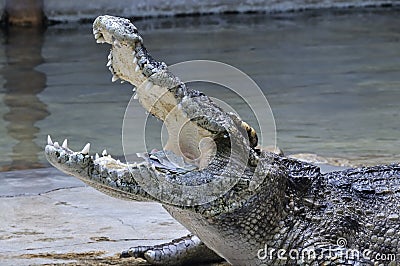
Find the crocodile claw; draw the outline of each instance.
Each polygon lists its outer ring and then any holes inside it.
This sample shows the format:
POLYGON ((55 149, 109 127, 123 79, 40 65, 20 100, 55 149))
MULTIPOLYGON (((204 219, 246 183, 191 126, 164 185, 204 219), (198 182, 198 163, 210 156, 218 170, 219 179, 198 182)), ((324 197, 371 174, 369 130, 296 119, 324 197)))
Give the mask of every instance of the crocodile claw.
POLYGON ((120 254, 120 258, 127 258, 131 257, 144 259, 149 263, 153 265, 196 265, 204 263, 219 262, 224 260, 205 246, 197 236, 191 234, 166 243, 153 246, 139 246, 130 248, 120 254))

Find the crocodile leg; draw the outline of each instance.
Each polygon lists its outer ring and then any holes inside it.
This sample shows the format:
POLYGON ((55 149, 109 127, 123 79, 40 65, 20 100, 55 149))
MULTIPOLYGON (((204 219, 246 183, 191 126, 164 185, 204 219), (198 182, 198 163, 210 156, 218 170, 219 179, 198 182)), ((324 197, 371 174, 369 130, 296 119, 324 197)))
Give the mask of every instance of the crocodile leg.
POLYGON ((145 259, 145 260, 153 265, 190 265, 202 263, 210 263, 223 261, 223 259, 211 250, 196 236, 191 234, 180 238, 175 239, 170 242, 153 246, 141 246, 133 247, 121 253, 121 257, 132 257, 145 259))

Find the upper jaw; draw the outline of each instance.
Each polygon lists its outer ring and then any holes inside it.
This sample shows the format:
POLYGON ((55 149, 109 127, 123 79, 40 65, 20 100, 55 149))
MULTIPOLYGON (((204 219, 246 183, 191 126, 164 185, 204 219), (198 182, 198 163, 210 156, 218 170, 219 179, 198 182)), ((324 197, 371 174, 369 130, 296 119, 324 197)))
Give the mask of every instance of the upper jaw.
MULTIPOLYGON (((144 108, 158 118, 164 121, 165 117, 165 113, 169 113, 170 109, 164 107, 167 106, 176 106, 181 95, 172 94, 168 93, 171 89, 179 87, 185 88, 183 83, 178 78, 168 71, 167 65, 163 62, 155 61, 147 51, 143 44, 143 39, 139 34, 136 27, 127 19, 105 15, 106 16, 100 16, 93 22, 93 33, 95 38, 98 43, 110 43, 112 47, 106 64, 113 75, 112 80, 113 82, 119 79, 129 82, 136 87, 136 92, 135 99, 138 99, 144 108)), ((175 92, 181 90, 177 89, 175 92)))
POLYGON ((127 19, 108 16, 100 16, 93 22, 93 34, 97 43, 107 43, 113 45, 108 58, 107 66, 112 74, 112 81, 114 82, 119 79, 125 80, 137 87, 144 82, 147 78, 143 73, 139 64, 137 64, 139 58, 136 57, 136 50, 141 47, 143 42, 142 38, 138 33, 136 27, 127 19))
MULTIPOLYGON (((183 111, 177 108, 187 92, 185 85, 178 78, 168 71, 166 63, 154 60, 143 45, 143 40, 136 28, 129 20, 110 16, 100 16, 95 21, 93 25, 93 31, 97 42, 103 43, 104 42, 111 44, 111 49, 107 64, 113 75, 112 81, 119 79, 125 80, 136 86, 136 94, 134 98, 138 100, 145 109, 154 116, 163 121, 168 125, 174 124, 171 128, 179 128, 181 125, 173 121, 169 123, 167 118, 186 122, 187 119, 183 111)), ((167 146, 178 155, 184 155, 172 144, 167 146)), ((197 147, 193 147, 191 153, 197 153, 197 147)), ((207 135, 210 135, 209 131, 203 130, 207 135)))
POLYGON ((142 37, 138 33, 137 29, 128 19, 104 15, 105 16, 100 16, 94 21, 93 26, 93 33, 95 36, 97 42, 100 43, 106 42, 110 44, 114 44, 114 42, 124 42, 128 43, 134 47, 138 43, 143 43, 142 37))
POLYGON ((168 71, 167 66, 164 62, 160 62, 153 59, 144 46, 142 37, 139 34, 136 27, 127 19, 105 15, 97 18, 93 24, 93 33, 97 43, 107 43, 113 46, 108 57, 107 65, 113 75, 112 80, 113 82, 119 79, 129 82, 137 87, 141 86, 147 79, 155 85, 171 88, 178 86, 181 82, 178 78, 168 71))
MULTIPOLYGON (((207 165, 207 153, 203 161, 198 145, 204 139, 210 139, 215 140, 226 133, 230 134, 239 141, 242 137, 231 117, 218 108, 209 98, 198 92, 187 89, 184 83, 170 72, 165 63, 154 60, 147 51, 135 26, 127 19, 110 16, 99 16, 93 24, 93 32, 98 43, 106 42, 112 46, 107 65, 113 75, 112 81, 119 79, 125 80, 136 86, 136 93, 135 97, 148 112, 164 122, 168 129, 169 139, 165 148, 189 160, 199 158, 199 166, 207 165), (189 137, 179 141, 179 136, 189 137), (178 147, 181 142, 182 150, 178 147)), ((245 137, 239 146, 248 147, 245 137)), ((243 122, 239 121, 235 124, 243 125, 243 122)), ((216 146, 222 143, 216 140, 216 146)))

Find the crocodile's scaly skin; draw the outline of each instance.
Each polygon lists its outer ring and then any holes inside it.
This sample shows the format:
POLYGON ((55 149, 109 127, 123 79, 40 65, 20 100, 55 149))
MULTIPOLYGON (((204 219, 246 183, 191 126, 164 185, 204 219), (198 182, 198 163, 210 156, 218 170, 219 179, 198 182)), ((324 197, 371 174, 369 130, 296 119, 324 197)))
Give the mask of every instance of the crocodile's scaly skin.
POLYGON ((75 152, 49 139, 45 149, 47 158, 54 166, 67 173, 75 176, 97 189, 115 197, 130 200, 162 202, 164 208, 193 234, 181 239, 155 247, 142 246, 129 249, 122 255, 141 257, 153 264, 164 265, 175 265, 197 261, 218 261, 218 255, 234 265, 395 265, 400 259, 400 164, 360 168, 343 171, 321 174, 318 167, 256 149, 257 137, 254 130, 235 115, 226 113, 214 104, 208 97, 197 91, 188 89, 179 79, 169 72, 166 64, 156 61, 149 55, 137 30, 128 20, 109 16, 101 16, 94 23, 94 34, 97 42, 105 42, 112 45, 108 66, 113 74, 113 81, 120 78, 137 86, 137 98, 147 111, 171 126, 169 130, 170 139, 164 152, 147 155, 145 162, 128 164, 117 161, 106 154, 90 156, 88 144, 81 152, 75 152), (209 201, 205 201, 200 204, 192 204, 185 191, 167 189, 167 184, 192 188, 212 182, 218 186, 233 175, 237 178, 233 187, 209 201), (184 156, 186 162, 191 168, 172 168, 163 164, 162 157, 172 151, 177 157, 184 156), (173 130, 188 117, 190 121, 185 129, 188 134, 179 140, 182 149, 177 149, 174 140, 179 135, 173 130), (213 143, 212 157, 203 155, 193 143, 199 143, 205 139, 213 143), (229 173, 222 171, 225 166, 229 166, 229 173), (176 120, 167 119, 171 112, 176 120))

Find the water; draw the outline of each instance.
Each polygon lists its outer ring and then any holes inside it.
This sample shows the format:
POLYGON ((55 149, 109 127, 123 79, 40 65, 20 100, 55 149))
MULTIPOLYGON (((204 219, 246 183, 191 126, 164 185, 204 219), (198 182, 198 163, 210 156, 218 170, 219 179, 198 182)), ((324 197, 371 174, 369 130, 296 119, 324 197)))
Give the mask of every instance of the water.
MULTIPOLYGON (((315 153, 323 156, 344 158, 355 164, 371 164, 400 161, 400 27, 400 10, 388 9, 337 11, 315 11, 271 15, 253 14, 148 19, 135 22, 144 38, 146 46, 153 56, 171 64, 187 60, 204 59, 220 61, 235 66, 249 75, 259 84, 270 103, 276 120, 278 145, 286 153, 315 153)), ((51 134, 55 140, 61 142, 67 137, 72 149, 81 149, 87 141, 92 143, 92 152, 100 152, 105 148, 113 155, 122 156, 121 131, 124 112, 131 96, 131 85, 111 83, 111 75, 105 65, 109 46, 96 44, 91 34, 91 25, 71 24, 62 24, 49 27, 43 34, 16 29, 1 33, 0 58, 0 119, 0 166, 1 170, 27 169, 48 166, 43 154, 47 134, 51 134)), ((223 99, 227 98, 223 90, 213 89, 212 94, 223 99)), ((142 128, 138 126, 137 135, 138 141, 143 141, 142 128)), ((143 109, 138 109, 138 117, 145 116, 143 109)))

